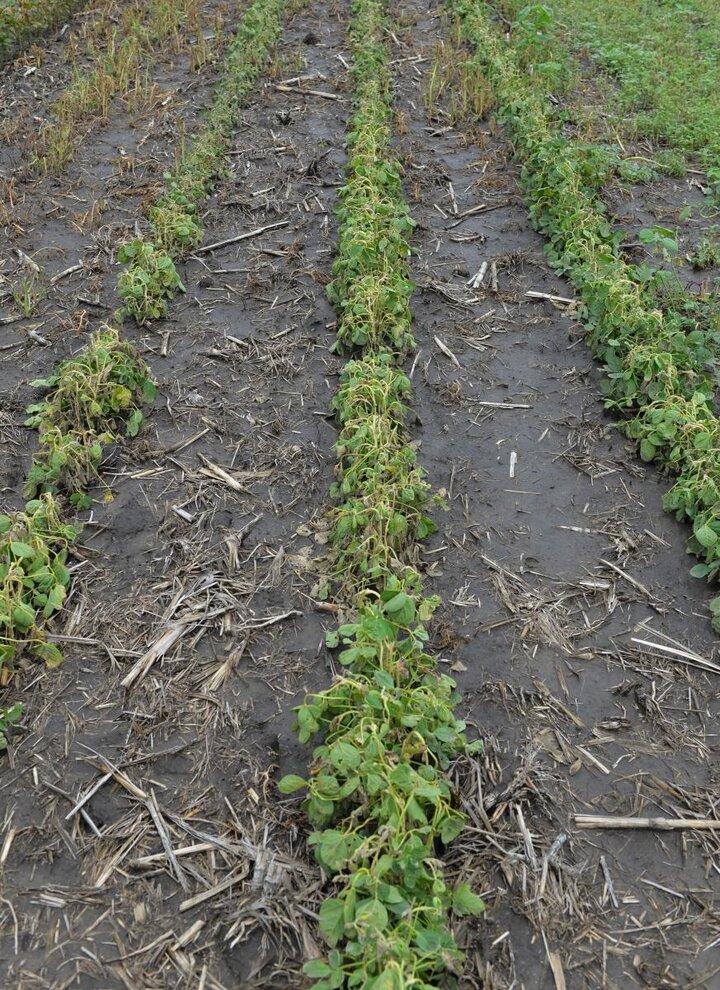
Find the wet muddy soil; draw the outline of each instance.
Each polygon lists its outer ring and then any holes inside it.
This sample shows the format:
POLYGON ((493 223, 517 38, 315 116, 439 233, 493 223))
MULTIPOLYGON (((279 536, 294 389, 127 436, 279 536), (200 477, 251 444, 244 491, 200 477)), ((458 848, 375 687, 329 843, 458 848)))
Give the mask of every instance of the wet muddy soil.
MULTIPOLYGON (((282 223, 246 241, 187 259, 180 272, 188 292, 150 329, 122 328, 144 353, 160 386, 158 400, 139 438, 110 453, 105 471, 114 499, 99 500, 84 533, 70 605, 54 631, 67 656, 58 672, 27 664, 1 695, 26 706, 0 772, 0 970, 3 984, 33 988, 303 988, 302 960, 323 950, 315 923, 324 885, 305 848, 306 825, 294 800, 279 800, 275 785, 282 772, 302 772, 308 757, 292 736, 293 704, 330 681, 335 668, 322 636, 337 620, 337 606, 320 600, 335 430, 328 410, 342 360, 329 353, 336 316, 324 297, 338 237, 333 209, 344 172, 343 136, 348 119, 346 2, 320 2, 296 15, 286 27, 278 58, 237 127, 229 175, 207 204, 206 243, 282 223)), ((713 831, 580 830, 576 814, 716 818, 718 651, 707 617, 706 587, 688 576, 684 529, 661 510, 668 479, 641 465, 598 401, 599 378, 576 318, 571 287, 551 273, 523 206, 508 148, 491 120, 452 123, 443 101, 426 109, 425 92, 438 38, 449 33, 434 4, 410 0, 393 5, 396 143, 416 229, 413 266, 416 352, 409 357, 420 459, 448 506, 423 554, 427 588, 445 601, 433 631, 434 648, 463 691, 462 714, 485 741, 485 753, 453 770, 472 825, 448 854, 448 868, 484 892, 486 916, 461 923, 457 935, 469 954, 463 988, 698 988, 717 986, 718 848, 713 831)), ((26 189, 19 226, 9 228, 6 262, 60 245, 63 253, 48 253, 50 275, 82 260, 84 269, 57 282, 37 318, 0 326, 2 497, 16 506, 34 437, 21 425, 33 378, 46 373, 116 309, 114 248, 142 222, 142 200, 173 156, 178 120, 192 126, 209 85, 176 65, 171 88, 183 96, 168 124, 144 141, 139 121, 120 116, 91 138, 65 176, 26 189), (76 222, 100 198, 108 203, 101 219, 76 222), (138 165, 117 173, 120 146, 138 165)))

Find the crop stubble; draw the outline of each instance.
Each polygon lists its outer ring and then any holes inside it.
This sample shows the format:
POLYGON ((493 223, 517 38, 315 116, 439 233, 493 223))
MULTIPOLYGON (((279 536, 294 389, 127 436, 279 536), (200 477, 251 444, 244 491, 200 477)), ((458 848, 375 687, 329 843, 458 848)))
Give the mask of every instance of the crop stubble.
MULTIPOLYGON (((273 768, 301 773, 305 758, 290 735, 292 703, 307 689, 325 686, 330 659, 319 647, 326 616, 313 603, 313 586, 323 576, 307 566, 327 539, 323 511, 331 479, 330 377, 340 365, 327 351, 333 314, 322 295, 338 234, 330 210, 343 165, 339 142, 348 110, 344 103, 276 91, 271 83, 244 116, 232 157, 241 165, 212 204, 205 237, 212 242, 291 216, 291 227, 216 254, 185 267, 189 298, 173 305, 167 341, 144 332, 167 405, 154 413, 153 429, 116 457, 116 500, 102 511, 64 630, 66 665, 27 687, 25 699, 36 720, 14 744, 3 793, 17 810, 1 831, 8 848, 2 892, 30 937, 15 956, 13 917, 3 901, 7 977, 33 987, 43 973, 58 986, 77 969, 77 986, 127 986, 142 978, 173 986, 192 976, 208 985, 300 986, 299 963, 317 951, 311 914, 320 901, 319 877, 306 858, 296 816, 276 800, 273 768), (128 695, 118 684, 154 644, 159 658, 128 695), (176 848, 205 842, 188 827, 212 838, 173 864, 164 854, 163 829, 176 848), (111 775, 68 822, 76 797, 111 775), (185 910, 178 924, 177 906, 207 889, 207 900, 185 910), (70 918, 70 936, 52 927, 61 912, 70 918), (196 919, 206 926, 178 942, 196 919), (152 789, 161 808, 159 828, 153 810, 152 789), (106 834, 98 839, 82 812, 106 834), (117 855, 120 873, 104 870, 117 855), (102 918, 113 896, 116 915, 102 918)), ((450 507, 425 559, 429 582, 447 602, 433 641, 464 689, 466 711, 487 741, 481 766, 460 763, 457 778, 475 826, 446 866, 488 893, 488 920, 459 932, 469 955, 466 985, 510 986, 513 978, 548 987, 559 964, 570 986, 601 986, 602 973, 640 987, 645 976, 681 986, 703 974, 691 942, 712 943, 711 916, 687 926, 711 895, 701 867, 715 840, 691 835, 687 863, 682 866, 683 837, 664 837, 662 871, 653 835, 577 837, 572 811, 703 813, 709 808, 712 687, 703 673, 631 640, 636 621, 653 618, 634 638, 663 645, 662 633, 708 657, 714 648, 702 615, 702 593, 684 574, 681 528, 660 512, 661 484, 636 462, 598 410, 595 368, 576 337, 571 309, 524 297, 529 289, 567 299, 568 287, 549 272, 520 202, 505 145, 487 126, 444 133, 420 109, 428 63, 403 61, 395 67, 406 196, 418 221, 414 329, 420 353, 413 372, 421 458, 434 488, 445 487, 450 507), (465 286, 485 260, 496 263, 498 292, 465 286), (456 223, 450 181, 460 214, 485 201, 500 208, 456 223), (530 936, 544 930, 549 950, 530 936), (576 920, 556 908, 572 903, 576 920)), ((304 52, 308 65, 281 78, 321 71, 327 78, 302 83, 341 95, 344 5, 322 5, 294 21, 284 45, 304 52)), ((431 59, 439 21, 410 2, 394 59, 431 59)), ((103 275, 98 288, 111 300, 112 280, 103 275)), ((43 350, 37 371, 53 365, 43 350)))

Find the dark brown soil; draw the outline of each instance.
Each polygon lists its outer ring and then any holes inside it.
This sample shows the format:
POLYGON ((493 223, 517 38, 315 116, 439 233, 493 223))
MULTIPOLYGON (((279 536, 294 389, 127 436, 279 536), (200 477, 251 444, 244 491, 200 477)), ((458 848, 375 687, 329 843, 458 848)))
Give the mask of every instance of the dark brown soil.
MULTIPOLYGON (((306 825, 294 800, 277 800, 277 776, 306 767, 308 755, 294 740, 292 708, 305 692, 329 684, 334 668, 322 636, 337 620, 332 606, 319 601, 336 430, 328 412, 341 360, 329 354, 335 315, 324 297, 338 236, 333 208, 344 171, 343 135, 348 115, 345 33, 348 3, 319 1, 288 25, 272 78, 266 78, 237 130, 231 173, 208 204, 206 243, 283 220, 288 225, 184 264, 187 291, 152 329, 123 328, 147 355, 161 392, 142 436, 112 453, 105 470, 115 498, 97 506, 88 525, 69 608, 55 630, 67 657, 58 672, 27 664, 0 697, 26 706, 0 773, 0 984, 22 989, 302 988, 301 963, 322 947, 314 921, 324 888, 305 850, 306 825), (337 99, 277 91, 275 82, 296 77, 337 99)), ((393 44, 400 157, 416 229, 414 266, 417 354, 410 359, 421 461, 449 504, 424 555, 427 588, 446 602, 432 633, 438 654, 462 687, 464 715, 486 742, 484 757, 454 769, 473 825, 448 854, 448 867, 485 892, 487 915, 458 927, 469 957, 463 988, 557 990, 718 987, 718 844, 713 832, 580 831, 575 813, 716 817, 718 675, 700 670, 688 656, 719 661, 706 610, 707 587, 688 576, 684 529, 661 510, 669 480, 641 465, 598 401, 599 378, 570 304, 529 298, 528 290, 571 299, 572 289, 549 271, 519 195, 509 150, 491 121, 450 127, 442 103, 427 115, 423 95, 436 41, 446 28, 424 0, 406 0, 393 44), (487 260, 487 274, 476 291, 466 284, 487 260), (490 210, 460 217, 481 202, 490 210)), ((148 128, 121 113, 91 137, 65 176, 22 187, 22 224, 2 250, 8 277, 18 264, 12 248, 47 253, 48 275, 83 259, 86 270, 59 282, 36 319, 0 326, 3 501, 17 505, 34 438, 21 424, 34 377, 46 373, 116 308, 113 248, 141 221, 141 201, 173 155, 177 115, 137 148, 148 128), (101 198, 108 202, 100 224, 74 229, 71 216, 101 198), (119 147, 140 160, 134 174, 115 176, 119 147)), ((188 93, 175 112, 191 125, 210 82, 179 64, 163 68, 168 87, 188 93)))

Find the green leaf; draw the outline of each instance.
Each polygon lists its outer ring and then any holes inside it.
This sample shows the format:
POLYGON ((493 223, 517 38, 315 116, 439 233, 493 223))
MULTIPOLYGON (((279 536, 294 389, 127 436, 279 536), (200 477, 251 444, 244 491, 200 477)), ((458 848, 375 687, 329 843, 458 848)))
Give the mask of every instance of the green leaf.
POLYGON ((332 871, 338 871, 345 863, 355 850, 360 840, 353 834, 346 834, 337 830, 326 830, 322 835, 318 848, 319 855, 323 863, 332 871))
POLYGON ((307 705, 303 705, 298 710, 298 714, 297 719, 299 728, 303 731, 308 738, 318 731, 319 725, 311 709, 307 705))
POLYGON ((463 817, 457 814, 453 814, 445 819, 442 823, 440 830, 440 835, 442 842, 446 845, 455 839, 463 830, 465 825, 465 821, 463 817))
POLYGON ((282 794, 290 794, 308 786, 307 781, 301 777, 297 775, 290 774, 283 777, 278 784, 278 788, 282 794))
POLYGON ((403 626, 409 626, 414 620, 416 613, 416 607, 415 602, 409 595, 404 592, 400 592, 384 604, 385 612, 392 616, 393 621, 403 626))
POLYGON ((25 560, 33 557, 37 554, 31 545, 18 541, 12 541, 10 544, 10 549, 15 556, 25 560))
POLYGON ((694 533, 695 537, 702 546, 706 548, 711 548, 715 546, 718 541, 718 536, 715 532, 709 525, 705 524, 698 528, 694 533))
POLYGON ((390 673, 384 670, 376 670, 373 675, 373 679, 377 686, 381 688, 390 690, 394 688, 394 683, 393 678, 390 673))
MULTIPOLYGON (((399 982, 402 978, 396 970, 391 970, 387 969, 370 981, 364 984, 365 990, 402 990, 404 983, 399 982)), ((427 987, 427 984, 422 985, 427 987)))
POLYGON ((141 410, 135 410, 128 419, 126 425, 126 432, 129 437, 135 437, 138 433, 143 420, 143 415, 141 410))
POLYGON ((710 432, 706 431, 701 431, 694 436, 693 441, 693 445, 696 449, 705 450, 711 450, 713 446, 713 438, 710 432))
POLYGON ((87 494, 80 492, 75 492, 70 497, 70 501, 75 507, 77 509, 81 511, 90 509, 93 503, 92 498, 87 494))
POLYGON ((415 942, 417 946, 422 952, 435 954, 439 953, 442 948, 443 939, 441 933, 435 929, 419 929, 415 937, 415 942))
POLYGON ((364 619, 361 628, 373 642, 380 642, 395 639, 396 635, 396 627, 389 621, 379 616, 371 616, 364 619))
POLYGON ((331 967, 323 960, 319 959, 314 959, 304 964, 303 971, 306 975, 312 978, 319 978, 331 975, 332 971, 331 967))
POLYGON ((330 760, 335 767, 342 770, 353 769, 357 769, 361 763, 362 755, 360 751, 354 746, 345 742, 339 741, 330 747, 328 755, 330 760))
POLYGON ((454 914, 461 917, 468 915, 478 915, 483 913, 485 909, 485 904, 481 897, 475 894, 468 883, 462 883, 453 891, 452 910, 454 914))
POLYGON ((385 780, 381 775, 374 773, 369 773, 366 778, 366 789, 368 796, 372 796, 385 789, 386 784, 385 780))
POLYGON ((22 704, 16 703, 9 708, 0 710, 0 726, 5 726, 16 723, 21 718, 22 712, 22 704))
POLYGON ((55 584, 48 594, 48 598, 43 610, 43 616, 48 619, 53 613, 61 608, 66 595, 66 588, 61 584, 55 584))
POLYGON ((343 901, 335 898, 331 898, 323 902, 320 908, 319 915, 319 925, 321 931, 330 945, 334 947, 342 937, 344 933, 344 914, 345 910, 343 901))
POLYGON ((58 583, 66 587, 70 581, 70 573, 67 567, 59 560, 55 560, 52 564, 52 571, 58 583))
POLYGON ((709 565, 704 563, 700 563, 690 568, 690 575, 696 578, 703 578, 707 576, 711 569, 709 565))
POLYGON ((15 626, 20 632, 25 632, 34 625, 36 618, 36 613, 30 606, 25 603, 20 603, 12 610, 12 619, 15 626))
POLYGON ((379 933, 386 929, 388 924, 388 912, 382 902, 374 898, 370 898, 358 903, 355 913, 355 926, 367 928, 379 933))
POLYGON ((649 440, 645 439, 641 441, 640 448, 640 456, 643 461, 650 462, 655 458, 656 452, 656 446, 649 440))
POLYGON ((384 608, 387 613, 392 614, 404 608, 411 600, 407 594, 401 591, 385 603, 384 608))
POLYGON ((352 795, 360 787, 361 781, 359 776, 352 776, 342 786, 339 791, 337 796, 338 800, 343 800, 352 795))

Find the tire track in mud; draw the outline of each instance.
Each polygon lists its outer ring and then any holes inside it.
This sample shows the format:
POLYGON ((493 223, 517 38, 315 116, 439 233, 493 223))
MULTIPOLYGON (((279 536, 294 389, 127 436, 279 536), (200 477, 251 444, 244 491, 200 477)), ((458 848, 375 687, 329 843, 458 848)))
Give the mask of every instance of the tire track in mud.
MULTIPOLYGON (((300 965, 313 944, 311 921, 320 898, 318 870, 308 865, 293 812, 277 802, 275 775, 305 764, 291 730, 293 702, 328 680, 328 659, 321 645, 326 614, 312 587, 324 578, 317 558, 326 539, 325 509, 332 476, 334 431, 327 417, 338 360, 328 355, 334 314, 323 293, 338 242, 333 206, 343 176, 346 117, 343 8, 327 2, 297 15, 284 32, 279 63, 238 126, 231 175, 209 202, 205 224, 208 243, 287 218, 289 226, 185 263, 181 272, 188 291, 156 335, 142 332, 162 397, 141 438, 116 454, 109 479, 117 496, 96 513, 64 628, 56 625, 67 658, 59 671, 25 678, 26 730, 14 738, 2 799, 14 811, 1 830, 15 829, 0 889, 18 919, 18 953, 8 904, 1 901, 0 968, 17 987, 125 988, 138 986, 275 987, 301 984, 300 965), (120 683, 154 644, 157 658, 127 691, 120 683), (304 87, 326 91, 338 99, 279 90, 274 81, 299 77, 304 87), (108 773, 114 773, 75 814, 66 815, 108 773), (162 832, 173 848, 200 847, 168 861, 162 832)), ((111 272, 99 284, 100 295, 112 292, 111 272)))
MULTIPOLYGON (((449 512, 439 516, 441 532, 426 557, 431 585, 447 604, 434 638, 462 688, 469 720, 488 741, 481 774, 460 765, 457 773, 478 832, 449 853, 450 866, 489 892, 487 918, 466 933, 469 960, 466 985, 554 987, 553 965, 564 968, 568 987, 641 986, 658 979, 677 987, 710 979, 709 946, 717 934, 704 910, 718 901, 708 874, 717 844, 700 834, 577 832, 573 813, 711 815, 716 751, 712 728, 719 701, 712 677, 662 651, 674 643, 710 660, 717 653, 700 585, 686 574, 683 529, 662 511, 662 479, 641 465, 598 403, 600 378, 574 318, 571 289, 545 263, 541 238, 531 228, 507 147, 490 120, 451 127, 447 92, 430 118, 423 107, 439 39, 451 36, 436 7, 414 0, 395 5, 394 14, 404 26, 395 58, 399 137, 396 150, 406 170, 406 195, 419 226, 416 235, 414 331, 420 353, 412 368, 421 456, 432 484, 448 493, 449 512), (529 298, 528 291, 560 298, 529 298), (471 284, 486 262, 484 277, 471 284)), ((444 60, 462 64, 462 55, 449 53, 444 60)))

